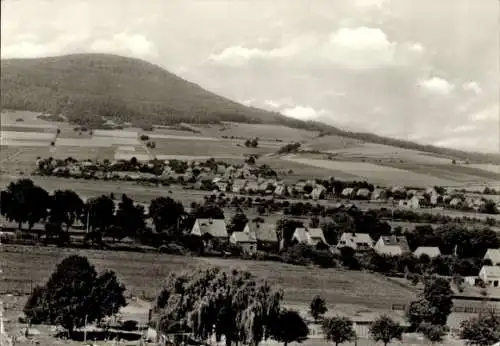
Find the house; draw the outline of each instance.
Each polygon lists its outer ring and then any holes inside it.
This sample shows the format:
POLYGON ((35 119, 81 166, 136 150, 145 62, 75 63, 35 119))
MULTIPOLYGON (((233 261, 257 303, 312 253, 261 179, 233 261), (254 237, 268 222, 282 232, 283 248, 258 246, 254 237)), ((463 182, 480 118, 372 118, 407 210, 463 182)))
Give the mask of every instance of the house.
POLYGON ((318 228, 296 228, 296 229, 292 236, 292 241, 299 243, 303 243, 312 246, 316 246, 321 243, 327 245, 328 245, 324 236, 322 229, 318 228))
POLYGON ((378 253, 382 255, 386 255, 393 256, 399 255, 410 252, 410 249, 407 240, 405 236, 397 236, 391 235, 393 236, 381 236, 374 246, 374 250, 378 253))
POLYGON ((439 203, 440 199, 442 200, 442 197, 440 195, 436 194, 431 194, 429 200, 430 204, 435 206, 436 205, 439 203))
POLYGON ((222 219, 197 219, 195 222, 191 231, 191 235, 199 236, 203 238, 213 238, 217 239, 221 241, 228 241, 228 235, 226 227, 226 222, 222 219))
POLYGON ((500 249, 488 249, 483 259, 485 260, 489 260, 493 266, 499 266, 500 264, 500 249))
POLYGON ((419 196, 414 196, 407 200, 400 200, 399 202, 399 206, 402 207, 414 209, 419 209, 423 204, 423 197, 419 196))
POLYGON ((308 183, 304 181, 300 181, 295 184, 295 188, 298 193, 304 193, 304 189, 307 184, 308 183))
POLYGON ((362 199, 369 199, 370 195, 371 195, 370 191, 366 188, 359 188, 356 193, 356 197, 362 199))
POLYGON ((259 183, 256 181, 248 181, 245 187, 245 191, 248 193, 251 192, 255 192, 259 191, 259 183))
POLYGON ((245 226, 243 232, 250 233, 254 233, 257 241, 257 248, 260 250, 272 251, 274 252, 278 250, 278 239, 275 225, 270 223, 260 223, 248 222, 245 226))
POLYGON ((462 200, 460 198, 456 197, 452 199, 451 199, 449 203, 449 206, 452 207, 458 207, 462 204, 462 200))
POLYGON ((217 188, 220 192, 227 192, 228 190, 228 183, 225 181, 219 181, 215 183, 215 184, 217 188))
POLYGON ((317 184, 313 189, 310 195, 312 199, 318 200, 323 198, 326 192, 326 188, 322 185, 321 184, 317 184))
POLYGON ((244 189, 247 182, 246 180, 242 179, 236 179, 232 182, 232 186, 231 191, 234 193, 241 193, 244 189))
POLYGON ((255 233, 251 232, 247 232, 243 231, 244 232, 233 232, 230 237, 229 240, 232 244, 237 245, 241 247, 244 253, 249 254, 255 254, 257 250, 257 241, 255 233))
POLYGON ((358 233, 344 232, 341 236, 336 248, 350 247, 356 251, 364 251, 373 248, 373 241, 369 234, 365 233, 358 233))
POLYGON ((376 190, 375 188, 371 195, 371 200, 378 200, 385 199, 386 197, 386 193, 384 189, 377 188, 376 190))
POLYGON ((422 255, 426 255, 430 258, 434 258, 440 256, 441 254, 439 247, 434 247, 420 246, 422 247, 418 247, 413 253, 413 254, 416 258, 420 258, 422 255))
POLYGON ((226 166, 222 165, 217 165, 216 172, 217 174, 221 175, 225 174, 226 170, 226 166))
POLYGON ((346 198, 350 198, 354 196, 354 189, 349 187, 350 188, 344 188, 341 193, 341 196, 346 198))
POLYGON ((495 266, 483 265, 478 275, 481 280, 485 283, 487 287, 499 287, 500 277, 500 266, 495 266))
POLYGON ((284 196, 286 191, 286 186, 282 184, 276 186, 273 193, 278 196, 284 196))

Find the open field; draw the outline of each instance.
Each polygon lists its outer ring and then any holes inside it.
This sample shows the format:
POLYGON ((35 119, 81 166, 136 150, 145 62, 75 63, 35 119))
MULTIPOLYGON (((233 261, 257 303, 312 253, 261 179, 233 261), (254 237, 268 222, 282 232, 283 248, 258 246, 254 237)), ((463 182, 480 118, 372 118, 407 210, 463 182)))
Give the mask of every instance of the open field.
POLYGON ((295 129, 277 125, 263 124, 254 124, 242 123, 226 122, 222 125, 192 126, 201 132, 201 135, 212 137, 230 136, 250 138, 257 137, 263 141, 275 141, 277 138, 283 141, 282 145, 289 143, 287 142, 297 141, 301 142, 313 139, 317 137, 317 133, 299 129, 295 129))
POLYGON ((2 245, 2 257, 3 279, 0 283, 0 292, 29 292, 32 280, 33 285, 44 283, 57 264, 69 255, 76 253, 88 257, 98 270, 110 269, 116 271, 121 281, 126 285, 128 294, 154 299, 161 289, 162 284, 170 272, 174 272, 215 265, 223 269, 240 268, 247 270, 260 277, 265 278, 284 289, 286 304, 307 306, 314 296, 321 293, 330 305, 335 303, 352 304, 372 308, 390 309, 391 305, 398 303, 404 304, 415 297, 413 291, 401 287, 378 275, 362 272, 310 268, 274 262, 254 261, 246 261, 233 259, 203 258, 112 251, 79 250, 50 247, 38 247, 2 245))
POLYGON ((136 128, 129 128, 122 130, 97 130, 91 135, 87 132, 82 133, 74 130, 74 126, 67 123, 52 123, 37 118, 38 113, 24 112, 2 112, 1 161, 10 163, 2 167, 3 171, 11 174, 20 172, 29 173, 33 168, 37 156, 63 158, 70 156, 79 159, 129 159, 134 156, 140 160, 151 159, 138 137, 142 133, 148 134, 157 146, 149 152, 160 159, 198 160, 211 158, 240 163, 249 155, 254 154, 262 155, 258 162, 267 164, 283 173, 291 170, 291 174, 282 174, 285 181, 304 179, 333 177, 348 180, 365 180, 381 185, 402 185, 423 186, 436 185, 461 187, 473 184, 491 184, 500 181, 500 174, 496 173, 494 165, 452 165, 448 158, 433 156, 417 151, 364 142, 339 136, 331 136, 319 137, 313 132, 272 125, 225 123, 221 125, 203 125, 194 126, 200 133, 171 129, 160 128, 148 133, 136 128), (304 149, 329 151, 340 161, 324 160, 325 154, 304 153, 279 157, 268 156, 281 146, 293 140, 304 142, 304 149), (260 137, 259 148, 246 148, 242 139, 221 139, 222 135, 241 137, 260 137), (54 139, 56 129, 61 130, 52 148, 49 143, 54 139), (119 147, 133 147, 135 150, 123 150, 119 147), (15 121, 23 118, 22 122, 15 121))
POLYGON ((470 164, 465 166, 466 167, 471 167, 479 170, 491 172, 495 173, 500 175, 500 165, 488 164, 470 164))
MULTIPOLYGON (((385 145, 372 143, 353 143, 351 139, 351 145, 346 145, 345 147, 322 150, 345 158, 358 159, 378 159, 386 161, 408 161, 418 163, 450 163, 452 159, 450 158, 431 155, 420 151, 393 147, 385 145)), ((329 144, 325 144, 324 148, 329 148, 329 144)))
POLYGON ((365 179, 371 182, 382 184, 399 184, 407 186, 419 186, 446 185, 450 183, 449 181, 426 175, 400 169, 387 167, 366 162, 346 161, 337 161, 305 158, 293 155, 290 155, 283 158, 286 160, 331 170, 334 172, 344 172, 351 176, 357 176, 357 179, 365 179))

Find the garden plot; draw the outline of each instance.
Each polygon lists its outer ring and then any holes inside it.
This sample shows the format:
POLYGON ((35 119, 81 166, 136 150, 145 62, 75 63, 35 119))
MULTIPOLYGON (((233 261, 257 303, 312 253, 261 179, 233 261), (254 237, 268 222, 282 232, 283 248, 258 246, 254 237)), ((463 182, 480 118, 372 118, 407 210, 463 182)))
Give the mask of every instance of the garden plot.
POLYGON ((12 125, 14 126, 1 126, 1 132, 36 132, 34 133, 39 132, 54 133, 57 131, 57 127, 52 127, 40 126, 36 125, 16 126, 12 125))
POLYGON ((386 184, 400 184, 406 186, 421 186, 446 185, 449 181, 428 175, 415 173, 408 171, 391 167, 377 165, 372 163, 349 161, 337 161, 316 159, 302 158, 292 155, 283 157, 283 159, 312 166, 329 169, 339 172, 343 172, 371 182, 376 182, 386 184))
POLYGON ((138 136, 138 132, 136 131, 116 130, 94 130, 93 133, 94 137, 110 137, 114 138, 118 137, 129 138, 137 138, 138 136))
POLYGON ((2 138, 0 138, 0 145, 2 148, 6 146, 15 147, 48 147, 49 143, 45 141, 38 141, 20 140, 6 139, 2 138))
POLYGON ((55 133, 33 132, 6 131, 1 131, 1 137, 2 141, 7 140, 30 141, 45 141, 49 142, 54 140, 55 136, 55 133))
POLYGON ((100 147, 94 146, 85 146, 71 145, 57 146, 51 148, 51 156, 58 159, 64 159, 70 157, 81 160, 90 159, 95 159, 102 160, 107 159, 111 160, 114 156, 114 151, 115 149, 111 146, 100 147))
POLYGON ((176 135, 157 133, 148 133, 147 135, 152 139, 166 139, 183 140, 212 141, 220 141, 220 139, 211 137, 191 136, 186 136, 176 135))
POLYGON ((97 148, 101 148, 110 147, 114 144, 112 142, 106 139, 82 138, 60 138, 59 136, 55 142, 55 147, 63 147, 67 146, 71 147, 92 148, 92 147, 97 148))

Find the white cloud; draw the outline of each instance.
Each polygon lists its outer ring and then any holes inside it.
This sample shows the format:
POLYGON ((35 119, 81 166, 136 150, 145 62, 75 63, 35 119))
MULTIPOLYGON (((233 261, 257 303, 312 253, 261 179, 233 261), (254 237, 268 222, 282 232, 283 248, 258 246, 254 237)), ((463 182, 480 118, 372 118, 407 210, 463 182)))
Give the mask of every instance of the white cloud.
POLYGON ((467 91, 470 91, 478 95, 482 93, 482 89, 478 83, 474 81, 472 81, 463 84, 463 89, 467 91))
POLYGON ((419 54, 423 53, 425 49, 421 43, 414 43, 410 45, 409 50, 413 52, 419 53, 419 54))
POLYGON ((469 115, 469 120, 474 122, 489 121, 500 121, 500 105, 497 104, 488 108, 479 111, 469 115))
POLYGON ((446 95, 452 92, 455 86, 449 82, 445 79, 438 77, 434 77, 427 79, 422 79, 417 83, 420 87, 431 93, 441 95, 446 95))
POLYGON ((317 111, 313 108, 309 106, 294 106, 296 107, 287 108, 283 109, 281 113, 284 115, 294 118, 302 120, 313 120, 325 114, 324 110, 317 111))
POLYGON ((105 39, 99 39, 93 42, 89 48, 93 51, 98 52, 121 53, 125 52, 133 56, 143 58, 153 58, 157 57, 157 50, 155 45, 144 36, 139 34, 133 34, 121 33, 113 35, 111 38, 105 39))
POLYGON ((388 2, 387 0, 355 0, 354 2, 356 6, 363 8, 369 8, 371 7, 382 8, 384 4, 388 2))
POLYGON ((397 44, 390 42, 384 31, 378 28, 359 27, 354 29, 348 28, 342 28, 330 35, 330 43, 328 52, 332 61, 338 64, 348 67, 363 69, 364 68, 374 68, 380 66, 389 65, 393 63, 395 59, 396 49, 397 44))
POLYGON ((217 64, 236 67, 246 66, 250 61, 258 59, 265 60, 278 60, 282 63, 285 59, 294 64, 300 64, 304 66, 329 66, 336 65, 352 69, 370 69, 393 65, 399 63, 398 58, 403 57, 405 52, 422 52, 424 47, 420 44, 399 44, 390 41, 384 31, 378 28, 365 27, 349 28, 343 27, 327 36, 308 34, 297 36, 278 47, 268 50, 246 47, 239 45, 230 46, 217 53, 212 53, 209 57, 209 61, 217 64))

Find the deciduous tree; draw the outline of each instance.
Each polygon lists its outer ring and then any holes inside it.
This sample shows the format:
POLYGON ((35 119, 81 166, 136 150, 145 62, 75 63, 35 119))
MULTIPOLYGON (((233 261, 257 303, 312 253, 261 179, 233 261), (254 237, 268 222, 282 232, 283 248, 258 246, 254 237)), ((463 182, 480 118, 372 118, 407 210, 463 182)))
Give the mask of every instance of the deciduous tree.
POLYGON ((349 319, 345 317, 337 317, 339 316, 330 318, 324 320, 322 327, 324 335, 326 340, 333 342, 336 346, 342 343, 350 341, 354 341, 356 338, 356 334, 353 328, 353 322, 349 319))
POLYGON ((316 321, 325 314, 328 310, 327 306, 325 301, 321 296, 317 295, 312 300, 310 304, 310 311, 311 315, 315 320, 316 321))
POLYGON ((152 219, 155 226, 156 232, 162 232, 167 229, 171 229, 175 227, 180 221, 182 217, 185 213, 182 203, 176 201, 169 197, 159 197, 153 200, 152 199, 149 209, 149 214, 152 219))
POLYGON ((401 340, 403 330, 401 326, 396 322, 389 317, 384 315, 375 320, 370 328, 370 333, 372 337, 376 342, 381 341, 387 346, 393 339, 401 340))
POLYGON ((500 320, 492 313, 481 313, 480 315, 464 321, 460 324, 459 335, 461 339, 465 340, 466 344, 472 346, 488 346, 500 341, 500 320))
POLYGON ((291 310, 282 310, 276 320, 272 324, 271 332, 272 338, 279 342, 283 342, 285 346, 291 342, 296 342, 300 343, 305 340, 306 340, 309 333, 309 329, 306 323, 297 311, 291 310))
POLYGON ((123 295, 125 287, 119 283, 114 272, 108 271, 99 276, 85 257, 74 255, 63 260, 58 266, 47 282, 43 287, 36 287, 24 308, 24 313, 33 323, 46 323, 60 325, 66 329, 71 336, 75 328, 83 327, 85 322, 90 323, 97 321, 104 317, 113 315, 118 312, 120 308, 127 304, 123 295))

